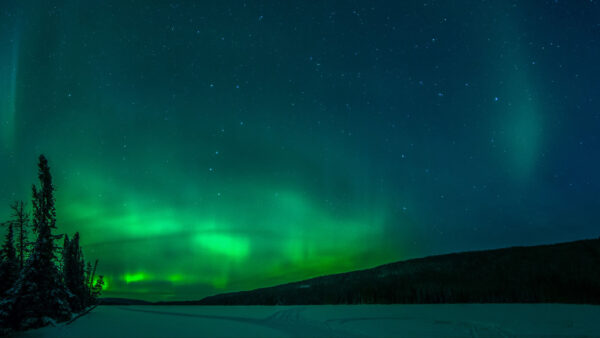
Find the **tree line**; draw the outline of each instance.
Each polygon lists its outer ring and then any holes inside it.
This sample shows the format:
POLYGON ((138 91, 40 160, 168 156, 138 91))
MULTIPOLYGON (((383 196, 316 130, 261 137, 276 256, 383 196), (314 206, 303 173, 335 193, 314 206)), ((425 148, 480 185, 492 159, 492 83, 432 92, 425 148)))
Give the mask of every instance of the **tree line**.
POLYGON ((3 223, 7 228, 5 239, 0 252, 0 335, 11 330, 22 330, 40 327, 58 322, 67 321, 95 304, 103 286, 103 276, 95 276, 98 260, 93 264, 85 261, 80 243, 79 233, 75 233, 71 239, 65 234, 52 234, 56 227, 56 217, 54 187, 47 158, 40 154, 38 164, 39 186, 32 185, 32 212, 28 213, 22 200, 11 204, 12 219, 3 223), (56 244, 61 238, 63 242, 62 247, 56 244))

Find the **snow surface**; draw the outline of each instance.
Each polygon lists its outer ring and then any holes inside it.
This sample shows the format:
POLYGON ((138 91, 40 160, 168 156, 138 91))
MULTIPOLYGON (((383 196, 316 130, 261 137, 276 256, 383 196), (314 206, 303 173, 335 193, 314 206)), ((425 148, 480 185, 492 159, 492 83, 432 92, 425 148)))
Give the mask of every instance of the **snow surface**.
POLYGON ((555 304, 439 304, 435 305, 342 305, 318 306, 99 306, 91 312, 71 323, 19 333, 17 337, 240 337, 312 337, 316 336, 337 337, 355 337, 359 336, 376 337, 464 337, 561 336, 565 337, 592 336, 600 337, 600 306, 555 304))

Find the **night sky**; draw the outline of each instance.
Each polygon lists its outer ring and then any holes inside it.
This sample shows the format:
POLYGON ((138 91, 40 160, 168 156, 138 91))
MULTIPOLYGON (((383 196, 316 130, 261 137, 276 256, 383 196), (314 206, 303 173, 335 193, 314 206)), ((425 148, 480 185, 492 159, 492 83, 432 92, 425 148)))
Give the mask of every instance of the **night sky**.
POLYGON ((99 271, 108 280, 104 296, 140 298, 148 300, 197 299, 216 293, 268 286, 320 275, 366 268, 398 260, 450 252, 558 242, 599 237, 600 183, 600 4, 596 1, 227 1, 13 1, 0 4, 0 219, 9 219, 11 200, 31 201, 31 184, 36 182, 36 157, 42 152, 48 157, 56 183, 58 233, 80 231, 86 259, 100 259, 99 271))

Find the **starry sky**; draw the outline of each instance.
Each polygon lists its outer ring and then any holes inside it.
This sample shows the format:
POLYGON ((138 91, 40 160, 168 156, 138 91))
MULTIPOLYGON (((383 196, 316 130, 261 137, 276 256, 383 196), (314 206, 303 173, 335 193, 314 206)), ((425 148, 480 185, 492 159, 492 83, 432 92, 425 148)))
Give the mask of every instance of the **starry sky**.
POLYGON ((106 277, 105 296, 160 300, 198 299, 216 293, 257 288, 321 275, 365 268, 404 259, 451 252, 557 242, 597 237, 600 200, 600 63, 600 6, 597 1, 193 1, 7 1, 0 8, 0 218, 8 219, 11 200, 31 200, 30 186, 36 181, 36 157, 42 152, 49 158, 56 186, 58 229, 59 233, 81 233, 85 257, 100 260, 98 271, 106 277))

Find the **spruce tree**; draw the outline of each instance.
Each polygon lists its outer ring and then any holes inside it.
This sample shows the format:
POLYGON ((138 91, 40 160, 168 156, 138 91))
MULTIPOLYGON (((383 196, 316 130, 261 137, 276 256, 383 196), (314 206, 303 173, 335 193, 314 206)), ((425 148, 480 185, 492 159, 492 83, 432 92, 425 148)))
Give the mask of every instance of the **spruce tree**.
POLYGON ((85 274, 86 285, 90 284, 91 286, 91 274, 92 268, 91 263, 89 260, 86 265, 85 274))
POLYGON ((0 255, 1 259, 0 268, 0 296, 4 297, 9 289, 12 287, 16 280, 19 272, 15 248, 14 243, 13 222, 10 221, 5 223, 8 227, 4 244, 0 255))
POLYGON ((80 233, 75 233, 72 240, 65 239, 63 258, 63 272, 65 284, 71 293, 70 298, 70 304, 73 311, 78 312, 84 309, 89 301, 89 293, 85 277, 84 264, 82 251, 79 245, 80 233))
POLYGON ((27 232, 26 228, 29 222, 29 214, 25 212, 24 207, 24 203, 21 201, 15 201, 11 206, 12 211, 13 209, 14 225, 16 226, 17 236, 16 248, 17 250, 19 265, 19 269, 20 271, 23 267, 25 259, 25 255, 27 252, 27 232))
POLYGON ((66 283, 66 278, 68 274, 67 269, 68 271, 69 261, 71 257, 70 256, 70 246, 71 242, 67 234, 65 234, 64 237, 63 245, 62 250, 62 267, 63 277, 66 283))
POLYGON ((85 261, 81 247, 79 247, 78 263, 78 277, 82 286, 82 293, 81 297, 83 304, 84 308, 88 306, 93 303, 93 299, 90 296, 91 293, 87 285, 87 273, 86 268, 85 261))
POLYGON ((96 259, 95 263, 92 270, 91 269, 91 274, 89 278, 89 289, 92 290, 93 288, 93 284, 98 263, 98 259, 96 259))
POLYGON ((103 279, 103 275, 99 275, 91 291, 91 293, 93 297, 94 300, 98 298, 100 295, 102 291, 104 283, 103 279))
POLYGON ((33 215, 32 226, 37 237, 34 243, 33 249, 14 287, 8 291, 7 299, 0 303, 0 315, 8 314, 8 318, 2 318, 5 323, 9 323, 14 329, 25 329, 43 326, 54 321, 63 321, 69 319, 71 315, 71 311, 68 301, 68 292, 63 283, 57 264, 57 248, 53 242, 61 236, 56 236, 51 233, 56 227, 56 219, 54 189, 47 159, 41 154, 38 162, 40 187, 33 186, 33 215))
POLYGON ((71 254, 72 249, 71 246, 73 242, 69 240, 69 236, 65 233, 64 238, 62 252, 62 257, 61 268, 63 281, 68 290, 71 291, 68 296, 69 296, 69 303, 73 311, 76 312, 74 308, 74 299, 75 297, 69 287, 69 281, 73 273, 72 262, 72 252, 71 254))

